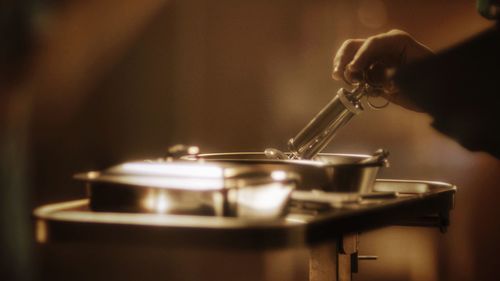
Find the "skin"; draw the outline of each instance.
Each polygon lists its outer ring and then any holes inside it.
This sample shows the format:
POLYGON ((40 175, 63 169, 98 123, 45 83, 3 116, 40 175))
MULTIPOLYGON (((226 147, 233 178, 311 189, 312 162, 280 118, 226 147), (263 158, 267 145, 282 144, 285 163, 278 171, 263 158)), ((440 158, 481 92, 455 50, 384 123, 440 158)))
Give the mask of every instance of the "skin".
POLYGON ((430 49, 416 40, 409 33, 399 30, 391 30, 391 31, 372 36, 365 39, 352 39, 346 40, 338 50, 333 60, 333 67, 332 78, 336 80, 343 80, 347 83, 352 84, 363 80, 363 72, 370 74, 371 80, 382 86, 381 95, 390 101, 405 108, 416 111, 421 111, 397 89, 392 80, 394 74, 398 68, 405 65, 432 55, 434 54, 430 49))

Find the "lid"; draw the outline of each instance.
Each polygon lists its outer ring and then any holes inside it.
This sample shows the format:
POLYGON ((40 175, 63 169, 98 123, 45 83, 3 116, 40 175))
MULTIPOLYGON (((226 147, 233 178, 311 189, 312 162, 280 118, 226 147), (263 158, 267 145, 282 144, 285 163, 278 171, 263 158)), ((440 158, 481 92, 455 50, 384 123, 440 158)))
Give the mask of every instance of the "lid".
POLYGON ((128 162, 114 166, 102 171, 94 171, 78 174, 74 176, 75 179, 89 182, 101 182, 112 183, 135 186, 140 186, 158 188, 203 191, 217 190, 242 186, 256 185, 273 182, 284 182, 299 181, 298 175, 288 171, 280 170, 267 171, 257 170, 250 165, 226 163, 209 163, 177 160, 175 161, 160 161, 156 162, 148 161, 128 162))

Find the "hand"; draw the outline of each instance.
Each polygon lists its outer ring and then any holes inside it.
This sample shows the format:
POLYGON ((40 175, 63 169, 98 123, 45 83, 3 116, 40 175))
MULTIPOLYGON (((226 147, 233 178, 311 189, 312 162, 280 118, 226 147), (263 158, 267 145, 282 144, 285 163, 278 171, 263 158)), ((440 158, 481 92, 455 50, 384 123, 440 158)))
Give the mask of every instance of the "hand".
POLYGON ((392 78, 395 72, 401 66, 434 54, 429 48, 415 40, 412 36, 405 32, 400 30, 391 30, 391 31, 373 36, 366 39, 350 39, 344 42, 337 52, 333 61, 333 67, 332 78, 336 80, 343 80, 350 84, 363 80, 363 73, 368 70, 374 63, 385 66, 382 75, 373 75, 376 83, 383 86, 382 96, 386 98, 390 101, 412 110, 421 111, 415 106, 409 100, 399 93, 398 89, 394 85, 392 78))

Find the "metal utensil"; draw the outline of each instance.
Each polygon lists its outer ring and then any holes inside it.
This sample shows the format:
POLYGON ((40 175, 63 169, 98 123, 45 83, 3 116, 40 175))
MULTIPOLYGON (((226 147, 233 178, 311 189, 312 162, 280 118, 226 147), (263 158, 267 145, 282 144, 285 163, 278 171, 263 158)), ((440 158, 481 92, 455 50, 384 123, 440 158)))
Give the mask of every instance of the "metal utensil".
POLYGON ((380 105, 376 105, 370 102, 369 97, 378 97, 384 89, 383 85, 377 82, 379 79, 372 79, 385 67, 379 63, 374 63, 368 69, 362 73, 363 77, 360 81, 356 83, 346 82, 355 88, 351 90, 340 88, 336 96, 301 130, 297 135, 289 140, 288 147, 292 154, 292 158, 303 159, 311 159, 325 148, 331 141, 337 132, 349 122, 353 117, 364 110, 361 100, 365 96, 369 106, 375 109, 380 109, 385 107, 389 104, 380 105))
POLYGON ((303 159, 311 159, 328 145, 339 129, 346 125, 353 116, 364 110, 360 100, 363 94, 363 88, 360 83, 352 92, 342 88, 338 91, 336 96, 293 138, 289 139, 288 146, 294 158, 303 159))

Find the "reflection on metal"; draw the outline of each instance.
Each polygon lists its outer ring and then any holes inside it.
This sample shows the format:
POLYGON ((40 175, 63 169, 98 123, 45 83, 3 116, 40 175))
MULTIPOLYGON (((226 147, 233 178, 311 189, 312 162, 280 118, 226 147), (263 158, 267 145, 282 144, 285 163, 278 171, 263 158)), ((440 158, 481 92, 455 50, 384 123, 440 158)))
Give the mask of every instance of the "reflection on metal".
POLYGON ((159 191, 149 191, 143 201, 143 207, 150 212, 155 213, 167 213, 171 206, 171 202, 169 198, 167 193, 162 190, 157 190, 159 191))
POLYGON ((95 171, 90 171, 89 173, 88 171, 86 175, 88 179, 96 179, 100 174, 99 172, 95 171))
POLYGON ((36 221, 35 236, 37 242, 40 243, 46 243, 48 237, 46 221, 40 219, 36 221))
POLYGON ((112 167, 104 171, 79 174, 76 178, 85 182, 88 188, 90 197, 90 207, 93 211, 110 212, 126 212, 214 216, 255 217, 262 219, 274 219, 284 215, 292 191, 300 180, 299 176, 292 171, 277 169, 266 170, 256 169, 251 165, 241 165, 217 163, 205 163, 201 160, 195 162, 179 160, 173 160, 169 162, 131 162, 112 167))
POLYGON ((167 152, 164 158, 165 161, 172 161, 186 155, 194 155, 199 154, 199 147, 195 146, 188 146, 180 144, 179 144, 172 146, 167 149, 167 152))
POLYGON ((212 194, 213 205, 214 213, 217 216, 223 216, 225 211, 226 205, 225 207, 227 193, 215 192, 212 194))
POLYGON ((273 179, 277 181, 282 181, 286 179, 287 175, 285 171, 277 170, 278 171, 273 171, 271 174, 272 179, 273 179))
POLYGON ((275 220, 271 221, 263 220, 247 220, 239 218, 227 217, 200 216, 180 215, 173 215, 169 214, 163 215, 144 213, 125 213, 103 212, 93 212, 88 210, 89 199, 78 200, 54 204, 38 207, 34 212, 34 216, 43 222, 42 230, 46 239, 50 240, 50 233, 47 229, 46 223, 54 221, 59 222, 84 223, 92 222, 100 224, 127 225, 132 225, 155 226, 169 228, 178 228, 197 229, 201 228, 212 229, 245 229, 254 226, 264 226, 269 225, 273 227, 290 225, 284 220, 275 220))
POLYGON ((180 161, 178 162, 131 162, 112 167, 104 171, 100 172, 94 171, 75 175, 76 179, 87 182, 102 182, 140 186, 160 188, 207 191, 208 190, 217 190, 224 189, 225 185, 225 168, 219 165, 213 164, 188 163, 180 161))
POLYGON ((264 153, 266 157, 266 158, 271 159, 285 160, 290 158, 285 154, 285 153, 280 150, 273 148, 269 148, 265 149, 264 153))
POLYGON ((237 191, 237 203, 238 207, 237 210, 238 216, 250 218, 274 218, 278 217, 282 214, 284 214, 285 208, 284 208, 287 203, 293 187, 292 185, 284 185, 280 183, 272 183, 250 188, 242 188, 237 191))
POLYGON ((169 163, 167 166, 163 163, 132 162, 133 163, 126 163, 111 170, 113 172, 120 172, 126 174, 154 175, 161 176, 183 177, 204 178, 223 178, 223 170, 221 167, 214 165, 190 165, 169 163))
POLYGON ((298 184, 297 190, 307 190, 318 189, 331 192, 347 192, 370 193, 377 175, 380 168, 388 165, 388 152, 384 150, 378 150, 372 155, 338 154, 320 153, 312 160, 291 160, 269 159, 265 152, 242 152, 201 154, 191 158, 184 158, 194 160, 201 159, 206 161, 206 163, 211 163, 215 161, 220 163, 243 164, 252 167, 253 170, 271 172, 278 170, 294 173, 300 175, 301 180, 298 184))

